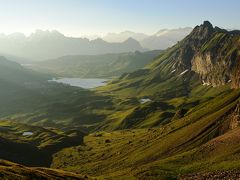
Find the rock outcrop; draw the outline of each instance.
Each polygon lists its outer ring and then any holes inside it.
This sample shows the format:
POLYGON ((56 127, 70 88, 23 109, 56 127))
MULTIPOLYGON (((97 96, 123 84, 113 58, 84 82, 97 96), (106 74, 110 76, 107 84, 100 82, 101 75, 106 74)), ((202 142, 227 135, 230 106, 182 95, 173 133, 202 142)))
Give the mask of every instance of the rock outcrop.
POLYGON ((176 58, 176 69, 184 70, 185 69, 190 69, 195 73, 199 74, 201 80, 204 85, 210 85, 214 87, 224 85, 230 83, 233 88, 240 88, 240 33, 237 31, 231 31, 231 32, 221 29, 217 27, 213 28, 212 24, 206 20, 202 25, 196 26, 192 32, 182 41, 176 53, 175 60, 176 58))
POLYGON ((217 27, 213 27, 211 23, 206 20, 202 25, 196 26, 190 34, 174 46, 164 51, 150 64, 143 69, 131 73, 125 74, 120 78, 112 83, 112 90, 132 89, 138 89, 137 93, 151 96, 155 94, 160 97, 164 98, 168 97, 184 96, 190 92, 192 88, 202 84, 205 85, 215 87, 226 85, 234 89, 240 88, 240 31, 228 31, 217 27))
POLYGON ((234 129, 239 126, 240 122, 240 101, 235 108, 234 112, 231 114, 231 117, 229 127, 230 129, 234 129))
POLYGON ((223 118, 222 116, 222 124, 219 129, 219 133, 220 135, 224 134, 230 130, 237 129, 235 128, 239 127, 240 123, 240 99, 239 101, 236 106, 235 106, 228 112, 226 114, 223 118))

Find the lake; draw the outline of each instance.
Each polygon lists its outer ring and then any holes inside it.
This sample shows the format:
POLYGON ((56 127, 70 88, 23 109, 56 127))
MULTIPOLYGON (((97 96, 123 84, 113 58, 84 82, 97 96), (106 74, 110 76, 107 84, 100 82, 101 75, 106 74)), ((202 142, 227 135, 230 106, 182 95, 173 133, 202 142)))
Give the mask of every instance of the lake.
POLYGON ((49 82, 54 82, 61 83, 72 86, 77 87, 79 87, 87 89, 95 88, 97 87, 106 85, 106 83, 108 80, 109 79, 92 78, 61 78, 57 79, 53 78, 55 79, 49 80, 49 82))

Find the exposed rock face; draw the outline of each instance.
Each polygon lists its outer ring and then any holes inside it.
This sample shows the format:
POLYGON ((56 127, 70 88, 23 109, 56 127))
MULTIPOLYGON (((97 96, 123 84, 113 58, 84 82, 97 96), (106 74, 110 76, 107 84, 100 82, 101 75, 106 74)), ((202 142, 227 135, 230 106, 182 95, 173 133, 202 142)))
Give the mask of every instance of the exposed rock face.
POLYGON ((240 51, 238 51, 238 53, 235 64, 233 67, 233 70, 230 77, 231 77, 232 83, 232 87, 235 88, 240 88, 240 51))
POLYGON ((240 75, 239 71, 240 63, 239 65, 240 59, 240 48, 234 47, 236 48, 231 49, 231 45, 228 49, 222 49, 222 47, 213 47, 218 49, 216 53, 214 49, 211 49, 207 50, 204 52, 200 52, 196 53, 192 60, 192 70, 199 74, 204 82, 211 84, 212 86, 216 86, 223 85, 227 83, 231 83, 232 87, 235 88, 239 88, 240 83, 239 82, 240 75))
POLYGON ((193 30, 182 42, 180 46, 176 51, 174 59, 176 59, 176 68, 183 70, 186 69, 191 69, 192 64, 191 63, 192 60, 195 55, 199 50, 199 49, 205 41, 211 37, 214 31, 214 29, 210 22, 206 21, 200 26, 196 26, 193 30))
POLYGON ((207 39, 211 38, 212 34, 216 31, 215 30, 212 25, 209 21, 204 21, 202 25, 198 26, 196 26, 189 36, 189 40, 195 40, 196 43, 200 45, 202 44, 200 43, 204 43, 207 39))
POLYGON ((231 115, 231 118, 229 126, 230 129, 234 129, 239 126, 240 120, 240 103, 238 103, 234 111, 231 115))
POLYGON ((231 73, 229 67, 226 63, 226 62, 219 59, 211 54, 211 52, 206 52, 205 54, 201 54, 199 53, 194 56, 192 60, 192 71, 196 72, 197 73, 201 76, 202 81, 206 83, 207 84, 211 85, 214 87, 221 85, 223 85, 232 81, 230 77, 231 75, 231 73))
POLYGON ((221 126, 220 125, 219 134, 223 134, 230 130, 232 130, 238 127, 239 127, 240 123, 240 99, 238 103, 238 104, 234 107, 227 113, 226 114, 224 117, 222 117, 223 122, 221 126))
POLYGON ((237 31, 228 32, 228 31, 215 27, 214 29, 210 22, 205 21, 202 25, 195 27, 193 31, 183 41, 176 53, 175 59, 177 60, 175 68, 183 70, 184 69, 190 69, 199 75, 204 85, 210 85, 214 87, 231 83, 232 88, 240 88, 240 33, 237 31))
MULTIPOLYGON (((201 84, 215 87, 228 84, 233 88, 240 88, 240 31, 228 31, 217 27, 213 27, 211 23, 206 20, 202 25, 196 26, 188 36, 174 46, 166 50, 152 63, 142 70, 126 74, 119 79, 121 80, 125 80, 126 84, 121 84, 122 88, 137 87, 135 88, 144 87, 143 92, 148 87, 168 81, 168 83, 172 83, 172 78, 176 80, 176 83, 180 83, 179 78, 182 80, 185 88, 184 94, 191 88, 193 84, 201 84)), ((169 96, 179 93, 177 92, 173 92, 172 94, 168 93, 169 96)))

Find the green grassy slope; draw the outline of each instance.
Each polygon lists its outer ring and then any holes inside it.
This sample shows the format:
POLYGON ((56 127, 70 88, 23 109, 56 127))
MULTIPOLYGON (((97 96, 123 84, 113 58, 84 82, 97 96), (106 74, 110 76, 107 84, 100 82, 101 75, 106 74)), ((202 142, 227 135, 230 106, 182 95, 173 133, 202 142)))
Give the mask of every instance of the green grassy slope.
POLYGON ((49 99, 48 104, 41 104, 38 110, 34 109, 31 115, 29 112, 12 115, 12 119, 44 126, 60 127, 61 130, 35 127, 3 122, 3 128, 7 128, 9 132, 0 134, 8 149, 3 153, 12 152, 12 147, 21 147, 27 145, 36 150, 29 149, 29 152, 51 152, 50 157, 54 154, 51 167, 93 176, 102 179, 106 178, 113 179, 176 179, 181 175, 203 171, 230 170, 239 168, 239 139, 240 91, 237 83, 239 79, 238 72, 233 64, 238 65, 238 48, 239 34, 234 34, 214 28, 207 21, 203 25, 197 26, 190 35, 173 47, 168 49, 143 69, 122 75, 121 77, 110 82, 107 86, 98 88, 94 91, 86 91, 75 88, 64 88, 59 84, 59 93, 54 93, 57 89, 56 84, 49 88, 46 94, 49 99), (83 138, 83 134, 79 134, 75 131, 66 131, 83 127, 88 128, 93 132, 83 138), (25 130, 32 129, 38 133, 29 138, 17 137, 25 130), (203 66, 206 59, 209 63, 210 70, 203 66), (141 98, 150 99, 149 103, 141 103, 141 98), (209 57, 204 51, 212 53, 213 59, 204 57, 209 57), (218 54, 220 58, 215 62, 218 54))
POLYGON ((1 140, 0 149, 0 158, 5 159, 27 165, 32 166, 49 166, 51 162, 52 158, 52 154, 64 148, 65 147, 69 147, 81 144, 83 143, 83 136, 85 135, 83 132, 75 130, 70 130, 65 132, 58 129, 38 127, 36 126, 32 126, 20 123, 17 123, 9 121, 5 121, 1 120, 0 123, 0 142, 1 140), (29 132, 34 133, 31 135, 23 135, 24 132, 29 132))
POLYGON ((239 168, 239 163, 230 164, 239 154, 236 148, 238 140, 238 138, 231 138, 231 146, 225 147, 226 143, 221 144, 221 139, 228 139, 229 136, 237 135, 238 129, 233 130, 229 129, 229 121, 225 117, 233 111, 239 102, 240 91, 231 91, 220 95, 196 106, 189 109, 185 116, 179 119, 170 122, 160 128, 116 131, 110 133, 104 132, 94 133, 84 138, 85 146, 80 146, 72 148, 67 148, 54 155, 52 167, 73 171, 105 178, 128 178, 132 177, 139 178, 157 178, 159 179, 168 177, 177 178, 179 174, 184 174, 201 170, 208 171, 213 170, 230 169, 239 168), (216 146, 212 146, 216 141, 220 144, 216 146), (213 151, 214 157, 207 153, 213 151), (220 166, 219 162, 225 162, 220 166), (215 154, 214 151, 221 151, 215 154), (218 147, 222 145, 222 149, 218 147))
POLYGON ((69 126, 76 126, 93 124, 103 120, 105 116, 104 114, 99 114, 96 109, 111 107, 111 97, 97 95, 95 92, 73 87, 55 83, 50 83, 47 81, 51 77, 44 74, 38 73, 24 68, 19 64, 9 61, 2 57, 0 60, 0 82, 1 86, 0 91, 0 119, 8 119, 15 120, 19 122, 32 123, 30 124, 36 125, 58 127, 64 127, 61 125, 69 126))
MULTIPOLYGON (((204 22, 204 24, 196 27, 187 37, 174 46, 161 53, 155 60, 144 68, 134 72, 122 75, 120 78, 113 80, 106 86, 101 87, 96 90, 103 94, 110 94, 124 101, 126 99, 131 100, 145 98, 151 99, 155 104, 151 109, 151 103, 145 105, 150 107, 145 107, 136 103, 132 105, 124 107, 114 115, 112 115, 106 123, 112 123, 112 127, 120 128, 133 127, 149 127, 168 122, 172 117, 177 116, 177 112, 181 112, 188 111, 191 107, 195 106, 224 92, 228 92, 228 89, 236 88, 239 80, 238 69, 240 47, 239 44, 240 33, 229 32, 212 26, 209 22, 204 22)), ((107 127, 105 124, 100 127, 107 127)), ((133 102, 128 103, 133 104, 133 102)))
POLYGON ((108 115, 105 121, 96 126, 100 132, 91 134, 84 138, 85 145, 72 148, 67 148, 55 154, 52 167, 96 176, 102 178, 119 179, 123 178, 144 179, 177 179, 179 175, 194 172, 235 169, 239 168, 239 163, 234 159, 239 157, 238 147, 239 117, 239 106, 240 90, 232 89, 235 78, 239 78, 229 64, 238 63, 236 54, 228 49, 238 49, 239 34, 235 34, 215 28, 207 21, 202 26, 197 26, 191 34, 178 44, 162 53, 157 59, 143 69, 122 76, 118 79, 112 81, 107 86, 98 88, 96 92, 106 95, 111 95, 115 101, 114 113, 108 115), (205 58, 199 57, 200 50, 207 51, 213 54, 210 65, 210 71, 201 65, 205 58), (226 37, 230 43, 221 43, 221 33, 225 33, 226 37), (142 98, 150 98, 150 102, 142 104, 138 101, 142 98), (120 129, 130 129, 128 130, 112 131, 120 129), (216 58, 220 53, 222 58, 216 58), (159 127, 153 129, 148 127, 159 127))
POLYGON ((163 52, 153 62, 149 64, 143 69, 122 76, 118 79, 113 81, 107 86, 99 89, 101 91, 127 97, 142 96, 156 96, 168 98, 172 98, 176 96, 187 95, 192 88, 199 84, 205 83, 214 86, 219 86, 229 84, 233 87, 238 87, 239 78, 239 58, 240 46, 239 42, 240 37, 240 33, 229 32, 218 28, 214 28, 209 22, 204 22, 204 24, 196 27, 189 35, 177 44, 163 52))
POLYGON ((139 101, 146 96, 141 97, 131 98, 130 97, 124 100, 126 98, 118 98, 120 99, 118 103, 115 102, 113 107, 115 107, 112 112, 107 115, 105 121, 101 122, 96 126, 96 130, 107 130, 109 131, 118 129, 135 128, 140 128, 159 127, 170 122, 172 120, 180 118, 194 109, 191 108, 202 106, 206 102, 218 96, 223 96, 227 94, 232 91, 228 85, 217 88, 213 88, 208 86, 198 85, 193 88, 189 91, 187 95, 181 95, 170 98, 161 97, 157 96, 148 96, 152 101, 142 104, 139 101), (177 112, 181 112, 180 116, 177 112))

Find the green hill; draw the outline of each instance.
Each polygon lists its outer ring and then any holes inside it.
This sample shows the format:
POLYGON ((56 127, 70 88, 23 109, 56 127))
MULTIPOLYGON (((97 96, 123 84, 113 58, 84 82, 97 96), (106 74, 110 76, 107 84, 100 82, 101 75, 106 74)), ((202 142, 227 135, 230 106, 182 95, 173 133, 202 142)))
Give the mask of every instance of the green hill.
POLYGON ((67 148, 55 154, 53 160, 52 167, 95 176, 100 178, 121 179, 177 179, 181 175, 188 178, 187 174, 197 172, 225 171, 239 169, 239 147, 238 143, 239 121, 239 105, 240 99, 238 67, 239 51, 239 32, 229 32, 212 26, 209 22, 204 22, 204 24, 196 27, 190 35, 173 47, 165 51, 156 59, 143 69, 122 76, 118 79, 114 80, 105 87, 98 88, 98 92, 106 95, 109 94, 115 99, 114 112, 108 115, 105 121, 96 126, 97 133, 92 133, 84 138, 84 145, 72 148, 67 148), (224 40, 216 37, 224 36, 224 40), (144 99, 149 101, 141 103, 144 99), (120 131, 112 131, 121 129, 120 131))
POLYGON ((233 126, 234 117, 238 117, 239 110, 237 110, 239 103, 240 91, 238 90, 223 94, 197 106, 191 108, 184 117, 173 120, 164 125, 159 128, 125 130, 110 132, 100 132, 91 134, 84 138, 84 142, 85 146, 79 146, 72 148, 67 148, 54 155, 52 167, 95 176, 105 178, 119 179, 124 178, 126 179, 131 178, 142 179, 146 178, 151 179, 162 179, 171 178, 176 179, 180 174, 184 175, 189 173, 203 171, 205 172, 219 170, 239 169, 239 164, 238 160, 239 156, 238 134, 239 127, 233 126))
POLYGON ((217 27, 214 28, 209 22, 204 22, 203 25, 195 27, 193 31, 184 39, 174 46, 163 52, 158 58, 143 69, 124 75, 117 80, 114 80, 106 89, 112 92, 112 91, 125 96, 148 96, 154 95, 155 96, 168 98, 180 95, 186 95, 192 88, 196 84, 203 84, 215 87, 227 84, 237 88, 239 85, 239 46, 240 32, 236 31, 229 32, 217 27))
POLYGON ((38 71, 43 72, 51 73, 56 76, 65 77, 73 77, 96 78, 111 78, 115 76, 119 76, 124 73, 128 73, 144 67, 147 64, 153 61, 153 59, 161 53, 161 50, 154 50, 156 51, 142 52, 137 52, 139 51, 127 53, 114 54, 92 55, 86 55, 64 56, 59 58, 36 63, 32 68, 38 71))
POLYGON ((110 98, 108 97, 95 94, 95 92, 86 90, 79 88, 56 83, 48 82, 51 77, 50 76, 27 69, 16 63, 8 60, 2 57, 0 60, 0 82, 1 86, 0 91, 0 119, 8 119, 15 120, 22 123, 30 123, 33 125, 39 125, 47 127, 51 126, 54 127, 62 127, 62 125, 66 125, 66 129, 70 126, 76 127, 85 124, 89 125, 101 121, 105 117, 103 114, 93 113, 94 109, 97 109, 103 105, 111 106, 110 98))
POLYGON ((69 147, 82 144, 85 133, 77 130, 71 130, 63 131, 58 129, 52 128, 45 128, 36 126, 32 126, 25 124, 12 122, 10 121, 6 121, 0 120, 0 142, 1 140, 0 148, 0 152, 1 158, 30 166, 40 166, 49 167, 52 159, 52 155, 56 152, 64 148, 65 147, 69 147))
POLYGON ((239 45, 240 33, 236 31, 229 32, 217 27, 214 28, 209 22, 205 22, 202 25, 195 27, 193 31, 184 39, 174 46, 161 53, 161 55, 143 69, 123 75, 119 78, 112 81, 106 86, 98 88, 98 91, 104 94, 110 94, 115 97, 132 100, 150 99, 152 101, 147 105, 151 106, 151 103, 163 104, 157 109, 152 108, 150 111, 138 103, 131 105, 122 111, 118 117, 112 118, 112 126, 116 126, 116 122, 121 125, 126 124, 127 118, 130 125, 126 125, 125 127, 145 127, 146 124, 154 126, 154 124, 160 125, 162 121, 171 119, 179 109, 184 111, 220 94, 224 92, 228 92, 228 89, 234 88, 238 88, 239 84, 239 63, 240 53, 239 45), (133 117, 134 113, 145 121, 142 125, 142 121, 133 117), (138 111, 145 111, 141 115, 138 111), (131 124, 135 122, 134 126, 131 124), (162 108, 163 110, 158 110, 162 108))

